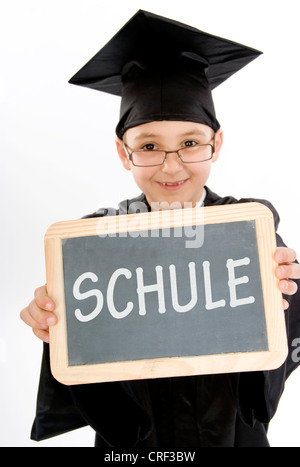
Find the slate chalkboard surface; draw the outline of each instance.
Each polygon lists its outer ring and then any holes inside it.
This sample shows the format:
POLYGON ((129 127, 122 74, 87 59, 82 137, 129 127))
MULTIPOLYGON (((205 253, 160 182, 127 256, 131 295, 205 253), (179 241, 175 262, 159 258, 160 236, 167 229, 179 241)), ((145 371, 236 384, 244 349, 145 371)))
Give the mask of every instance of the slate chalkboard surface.
POLYGON ((255 203, 246 204, 92 219, 58 223, 50 227, 45 238, 48 293, 56 300, 59 323, 50 330, 51 369, 55 377, 65 384, 74 384, 106 381, 267 369, 278 367, 285 360, 287 349, 281 296, 276 287, 273 257, 276 246, 272 214, 265 206, 255 203))

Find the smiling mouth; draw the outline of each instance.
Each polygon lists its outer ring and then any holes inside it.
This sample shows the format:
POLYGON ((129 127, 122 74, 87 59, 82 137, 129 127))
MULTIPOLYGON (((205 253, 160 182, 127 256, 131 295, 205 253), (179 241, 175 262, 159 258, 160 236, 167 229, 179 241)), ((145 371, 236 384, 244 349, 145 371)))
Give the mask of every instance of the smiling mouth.
POLYGON ((182 180, 174 182, 156 182, 163 188, 169 190, 175 190, 180 188, 183 187, 188 180, 189 179, 184 179, 186 180, 182 180))

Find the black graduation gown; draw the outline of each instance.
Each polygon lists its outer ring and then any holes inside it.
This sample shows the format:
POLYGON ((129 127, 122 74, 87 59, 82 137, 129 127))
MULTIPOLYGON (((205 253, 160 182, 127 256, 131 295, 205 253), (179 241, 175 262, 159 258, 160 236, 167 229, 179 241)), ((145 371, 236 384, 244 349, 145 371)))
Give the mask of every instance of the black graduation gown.
MULTIPOLYGON (((290 302, 289 309, 285 313, 289 346, 289 355, 284 364, 278 369, 271 371, 169 378, 136 381, 105 383, 71 386, 62 385, 54 379, 50 371, 49 358, 49 346, 44 343, 44 348, 37 401, 36 416, 32 427, 31 438, 40 441, 89 424, 96 432, 96 447, 161 447, 268 447, 267 427, 277 408, 287 378, 298 364, 292 360, 292 341, 300 335, 300 287, 296 295, 284 297, 290 302)), ((268 206, 273 212, 276 230, 279 223, 279 217, 273 206, 266 200, 246 199, 237 200, 230 196, 221 198, 206 187, 207 193, 204 206, 231 204, 241 202, 258 201, 268 206)), ((137 198, 120 203, 118 211, 110 209, 101 209, 95 213, 85 217, 96 217, 114 214, 125 214, 131 211, 133 204, 135 212, 140 203, 147 203, 143 194, 137 198)), ((277 246, 285 246, 281 238, 277 235, 277 246)))

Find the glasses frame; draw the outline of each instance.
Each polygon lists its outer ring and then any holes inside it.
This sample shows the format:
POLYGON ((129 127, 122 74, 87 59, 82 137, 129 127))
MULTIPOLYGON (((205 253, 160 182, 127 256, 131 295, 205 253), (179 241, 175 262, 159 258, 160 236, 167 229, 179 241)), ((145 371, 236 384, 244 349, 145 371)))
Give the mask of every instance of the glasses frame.
POLYGON ((215 135, 214 135, 212 139, 214 140, 213 144, 209 143, 196 145, 199 147, 200 146, 210 146, 212 150, 211 155, 209 158, 202 161, 198 161, 188 162, 183 161, 181 156, 179 152, 182 148, 175 150, 170 151, 156 150, 150 151, 153 152, 161 152, 165 153, 164 157, 161 163, 160 164, 144 165, 135 164, 133 160, 132 154, 136 152, 144 152, 146 151, 139 150, 135 150, 131 148, 123 142, 123 146, 128 159, 134 166, 139 167, 154 167, 159 166, 164 164, 169 153, 177 153, 178 158, 180 159, 181 163, 186 164, 202 163, 212 159, 215 152, 215 135), (130 149, 131 153, 128 153, 130 149))

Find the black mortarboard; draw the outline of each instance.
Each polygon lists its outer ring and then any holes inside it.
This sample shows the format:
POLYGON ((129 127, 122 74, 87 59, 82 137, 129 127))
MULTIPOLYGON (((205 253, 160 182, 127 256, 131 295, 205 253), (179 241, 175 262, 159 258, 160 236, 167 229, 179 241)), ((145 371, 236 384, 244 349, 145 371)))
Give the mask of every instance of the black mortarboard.
POLYGON ((216 87, 261 54, 259 51, 206 33, 189 26, 145 11, 139 10, 125 25, 70 81, 71 83, 122 96, 120 120, 116 129, 117 135, 121 138, 127 129, 147 122, 164 120, 191 121, 205 124, 217 131, 220 127, 216 117, 211 92, 216 87))

